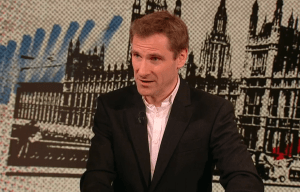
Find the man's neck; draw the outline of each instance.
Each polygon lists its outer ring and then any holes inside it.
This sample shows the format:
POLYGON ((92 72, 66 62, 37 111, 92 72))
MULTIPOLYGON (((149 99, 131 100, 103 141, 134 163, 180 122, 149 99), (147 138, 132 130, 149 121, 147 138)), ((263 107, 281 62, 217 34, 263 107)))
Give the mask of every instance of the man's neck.
POLYGON ((146 101, 150 104, 151 104, 155 105, 155 107, 160 107, 162 102, 165 98, 168 98, 166 97, 162 99, 158 99, 155 97, 149 96, 145 96, 146 101))

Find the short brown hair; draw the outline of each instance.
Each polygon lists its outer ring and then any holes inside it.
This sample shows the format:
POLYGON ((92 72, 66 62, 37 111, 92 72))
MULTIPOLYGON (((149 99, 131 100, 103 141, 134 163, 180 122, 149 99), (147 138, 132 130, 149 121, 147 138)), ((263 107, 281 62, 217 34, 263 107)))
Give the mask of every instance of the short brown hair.
POLYGON ((189 45, 189 40, 187 27, 185 23, 178 17, 169 13, 168 11, 158 11, 135 20, 131 25, 130 30, 130 42, 132 42, 134 35, 137 35, 144 38, 148 37, 155 34, 163 34, 167 36, 169 40, 170 44, 170 49, 174 54, 174 60, 183 49, 188 49, 189 45))

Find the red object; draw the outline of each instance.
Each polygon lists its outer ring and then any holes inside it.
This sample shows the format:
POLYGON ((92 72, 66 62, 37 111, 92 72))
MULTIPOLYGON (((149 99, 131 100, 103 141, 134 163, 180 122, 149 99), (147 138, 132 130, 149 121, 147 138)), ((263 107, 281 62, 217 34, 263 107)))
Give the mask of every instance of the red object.
MULTIPOLYGON (((279 147, 275 148, 274 147, 272 152, 274 152, 272 153, 279 155, 274 159, 278 160, 285 159, 285 157, 292 157, 292 155, 293 143, 289 144, 291 145, 287 145, 284 151, 284 153, 280 152, 280 148, 279 147)), ((298 146, 297 153, 300 153, 300 138, 298 141, 298 146)))

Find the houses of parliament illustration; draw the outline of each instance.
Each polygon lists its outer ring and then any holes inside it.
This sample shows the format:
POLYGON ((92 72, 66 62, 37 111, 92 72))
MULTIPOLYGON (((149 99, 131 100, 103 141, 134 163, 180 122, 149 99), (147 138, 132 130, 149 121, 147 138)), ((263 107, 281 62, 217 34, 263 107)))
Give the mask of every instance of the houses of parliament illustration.
MULTIPOLYGON (((295 20, 293 13, 291 13, 287 27, 283 26, 282 22, 283 12, 283 0, 278 0, 274 14, 271 22, 267 22, 266 18, 259 32, 258 15, 259 6, 257 0, 253 5, 249 28, 248 41, 246 48, 246 54, 244 66, 244 70, 242 76, 241 93, 240 97, 241 101, 241 114, 238 114, 238 121, 241 133, 247 146, 250 151, 263 152, 277 159, 286 159, 293 158, 299 164, 300 142, 299 136, 300 118, 299 85, 299 74, 300 42, 298 26, 298 16, 295 20)), ((299 180, 299 167, 290 168, 289 175, 290 180, 299 180)))
MULTIPOLYGON (((244 60, 241 64, 243 71, 239 80, 233 77, 231 66, 231 34, 227 33, 228 20, 225 0, 220 0, 220 4, 215 15, 212 27, 207 33, 199 51, 200 55, 199 64, 195 64, 194 51, 189 53, 185 71, 180 74, 188 84, 194 87, 229 100, 235 106, 236 114, 236 121, 243 141, 252 155, 257 168, 261 170, 259 166, 259 157, 266 156, 261 175, 265 179, 271 179, 266 173, 272 172, 265 165, 272 164, 272 160, 287 159, 288 163, 283 166, 286 174, 276 177, 281 181, 300 181, 300 56, 300 33, 298 29, 298 19, 291 13, 288 25, 284 26, 282 21, 283 11, 283 0, 277 0, 275 11, 271 22, 267 22, 267 17, 261 28, 258 24, 259 2, 255 0, 253 4, 252 11, 249 21, 248 37, 244 60)), ((30 165, 62 167, 84 168, 91 139, 91 129, 96 108, 96 100, 99 95, 134 84, 133 69, 131 63, 131 51, 130 39, 128 42, 127 57, 125 62, 121 64, 104 64, 105 50, 104 44, 85 53, 80 48, 80 39, 69 42, 65 74, 62 83, 52 83, 48 82, 36 83, 21 82, 17 90, 14 115, 14 119, 25 119, 31 122, 25 125, 13 125, 12 137, 17 137, 22 141, 22 132, 27 129, 36 130, 28 133, 26 137, 44 146, 45 150, 40 151, 29 143, 12 140, 8 164, 19 166, 30 165), (36 122, 48 123, 54 126, 59 125, 67 126, 69 130, 61 133, 44 129, 36 129, 36 122), (71 131, 72 127, 77 127, 78 132, 71 131), (21 157, 25 161, 19 161, 21 157)), ((133 0, 131 21, 153 12, 168 9, 167 0, 146 0, 145 14, 141 13, 141 0, 133 0)), ((181 17, 182 1, 176 0, 176 5, 173 12, 176 16, 181 17)))
POLYGON ((239 120, 242 135, 244 136, 245 142, 249 149, 256 150, 260 147, 267 153, 287 156, 288 157, 299 157, 300 148, 299 141, 300 110, 299 93, 299 75, 300 41, 298 27, 298 18, 295 19, 292 12, 287 27, 282 25, 283 7, 283 0, 278 0, 272 22, 265 21, 259 32, 257 27, 259 5, 257 1, 254 3, 250 20, 248 40, 246 48, 246 55, 242 77, 241 92, 240 98, 243 104, 239 120))

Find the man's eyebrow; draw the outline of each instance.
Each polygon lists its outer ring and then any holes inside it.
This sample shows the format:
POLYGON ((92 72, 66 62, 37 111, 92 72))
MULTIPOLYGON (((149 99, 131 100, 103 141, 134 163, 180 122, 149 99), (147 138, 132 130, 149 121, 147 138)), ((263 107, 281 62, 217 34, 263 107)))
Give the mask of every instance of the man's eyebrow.
POLYGON ((139 52, 135 50, 131 50, 131 53, 136 53, 134 54, 138 53, 139 53, 139 52))
POLYGON ((160 54, 157 53, 153 53, 148 55, 151 57, 157 57, 164 58, 164 56, 160 54))
MULTIPOLYGON (((165 58, 162 54, 156 53, 150 53, 146 56, 149 57, 158 57, 163 59, 164 58, 165 58)), ((131 54, 141 54, 139 52, 135 50, 131 50, 131 54)))

